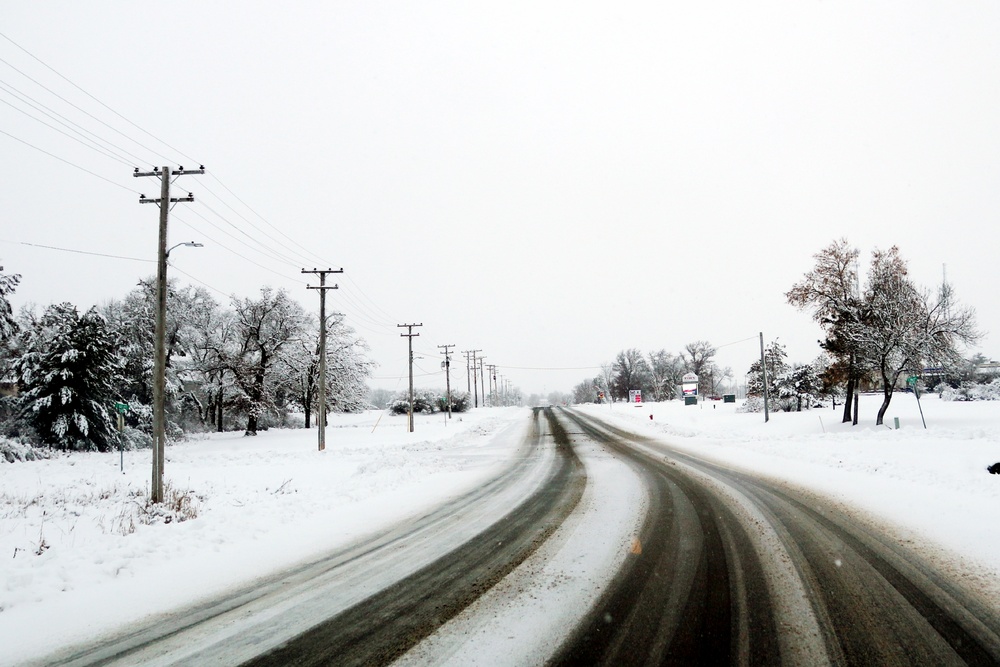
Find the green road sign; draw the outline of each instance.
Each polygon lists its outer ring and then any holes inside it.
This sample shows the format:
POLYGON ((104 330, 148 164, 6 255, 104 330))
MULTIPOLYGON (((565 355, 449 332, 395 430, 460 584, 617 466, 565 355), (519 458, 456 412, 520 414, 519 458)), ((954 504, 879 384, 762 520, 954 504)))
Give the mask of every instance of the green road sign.
POLYGON ((917 382, 919 378, 918 376, 909 376, 906 381, 907 385, 911 386, 912 387, 916 386, 917 382))
POLYGON ((115 402, 115 406, 116 410, 123 415, 129 411, 129 405, 126 403, 115 402))

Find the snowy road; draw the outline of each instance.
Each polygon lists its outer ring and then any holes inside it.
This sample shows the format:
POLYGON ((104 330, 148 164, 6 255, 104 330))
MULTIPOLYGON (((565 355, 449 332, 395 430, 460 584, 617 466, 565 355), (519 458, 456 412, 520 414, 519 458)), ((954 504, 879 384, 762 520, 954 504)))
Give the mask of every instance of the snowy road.
POLYGON ((81 665, 117 665, 240 664, 269 665, 382 664, 389 662, 471 603, 534 552, 577 505, 586 482, 581 463, 570 448, 554 444, 546 422, 536 413, 514 463, 492 481, 408 524, 227 597, 175 614, 110 641, 48 658, 44 664, 81 665))
POLYGON ((39 664, 88 665, 251 665, 400 664, 404 665, 751 664, 820 665, 1000 664, 1000 616, 996 605, 961 586, 961 571, 945 573, 928 565, 903 544, 854 519, 840 504, 789 484, 708 461, 657 438, 626 430, 584 410, 535 410, 529 421, 500 435, 515 453, 507 466, 480 485, 407 522, 221 598, 165 616, 106 641, 49 657, 39 664))
POLYGON ((995 608, 926 565, 900 545, 858 526, 829 503, 803 492, 697 459, 665 445, 572 411, 562 411, 572 430, 609 445, 639 468, 654 498, 640 534, 642 548, 626 563, 612 586, 552 662, 556 664, 839 664, 868 665, 959 664, 992 665, 1000 663, 1000 619, 995 608))

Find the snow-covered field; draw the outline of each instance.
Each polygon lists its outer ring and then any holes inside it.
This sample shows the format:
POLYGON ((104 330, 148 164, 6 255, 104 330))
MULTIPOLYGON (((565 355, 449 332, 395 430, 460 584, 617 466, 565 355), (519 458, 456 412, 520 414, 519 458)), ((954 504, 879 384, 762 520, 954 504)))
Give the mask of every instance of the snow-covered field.
POLYGON ((193 519, 178 521, 187 506, 171 514, 171 523, 147 512, 150 450, 124 453, 125 474, 120 473, 119 454, 78 453, 41 461, 0 464, 0 609, 0 665, 12 665, 140 618, 222 592, 267 573, 293 565, 423 511, 470 488, 500 470, 522 440, 522 430, 496 438, 513 420, 525 428, 529 411, 510 407, 457 415, 446 426, 443 415, 417 416, 414 434, 406 430, 406 418, 376 412, 331 416, 325 453, 317 453, 316 430, 272 430, 248 439, 238 433, 216 434, 166 448, 165 468, 168 501, 173 490, 192 500, 193 519))
MULTIPOLYGON (((373 413, 332 417, 326 453, 316 453, 315 431, 270 431, 248 439, 237 433, 210 436, 167 448, 166 475, 171 488, 193 502, 165 520, 147 511, 145 500, 150 470, 149 451, 125 453, 125 474, 120 473, 118 454, 74 454, 41 461, 0 465, 0 646, 0 665, 14 664, 72 642, 93 637, 122 624, 220 592, 352 541, 467 490, 499 470, 516 451, 529 411, 512 409, 480 409, 445 424, 443 416, 418 417, 415 434, 407 433, 404 418, 373 413), (177 521, 186 512, 197 517, 177 521)), ((896 395, 886 421, 899 416, 902 428, 872 427, 879 396, 861 398, 862 425, 840 425, 839 408, 774 414, 766 425, 761 414, 738 414, 734 405, 710 402, 691 407, 678 403, 582 407, 707 458, 792 481, 834 497, 869 521, 889 525, 900 539, 909 540, 942 567, 952 567, 1000 604, 1000 531, 995 530, 995 513, 1000 504, 1000 475, 989 475, 984 468, 1000 460, 1000 402, 949 403, 928 395, 922 402, 929 429, 924 431, 913 395, 896 395)))

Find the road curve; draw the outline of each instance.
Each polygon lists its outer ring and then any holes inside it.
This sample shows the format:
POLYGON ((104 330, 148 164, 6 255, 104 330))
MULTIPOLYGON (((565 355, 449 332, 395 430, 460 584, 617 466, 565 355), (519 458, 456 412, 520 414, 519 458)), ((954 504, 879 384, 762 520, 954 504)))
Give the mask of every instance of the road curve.
POLYGON ((829 503, 800 490, 711 463, 573 410, 560 410, 559 417, 569 428, 604 443, 638 468, 651 496, 651 506, 638 538, 642 548, 628 560, 597 605, 552 658, 551 665, 964 665, 1000 665, 1000 616, 997 609, 926 565, 896 542, 855 524, 829 503))
MULTIPOLYGON (((535 493, 484 531, 441 558, 403 580, 315 627, 284 645, 245 663, 245 667, 280 667, 324 665, 387 665, 457 614, 523 562, 570 514, 582 495, 585 481, 582 465, 570 446, 561 426, 553 420, 550 411, 545 411, 557 453, 557 464, 549 478, 535 493)), ((535 410, 536 427, 539 412, 535 410)))
POLYGON ((97 644, 69 649, 35 664, 76 666, 93 665, 372 665, 387 664, 460 611, 529 556, 576 507, 586 483, 586 474, 558 425, 535 410, 528 434, 516 460, 497 477, 459 498, 361 544, 341 549, 319 560, 257 583, 228 597, 192 607, 97 644))

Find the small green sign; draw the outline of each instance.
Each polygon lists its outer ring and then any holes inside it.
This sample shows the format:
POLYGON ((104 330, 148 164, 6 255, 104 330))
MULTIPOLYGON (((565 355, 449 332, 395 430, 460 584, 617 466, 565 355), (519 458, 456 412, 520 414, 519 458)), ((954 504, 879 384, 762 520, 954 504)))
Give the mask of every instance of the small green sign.
POLYGON ((126 403, 115 402, 115 407, 118 412, 124 415, 130 410, 129 405, 126 403))
POLYGON ((909 376, 906 381, 907 385, 911 386, 912 387, 916 386, 917 382, 918 382, 919 378, 918 376, 909 376))

